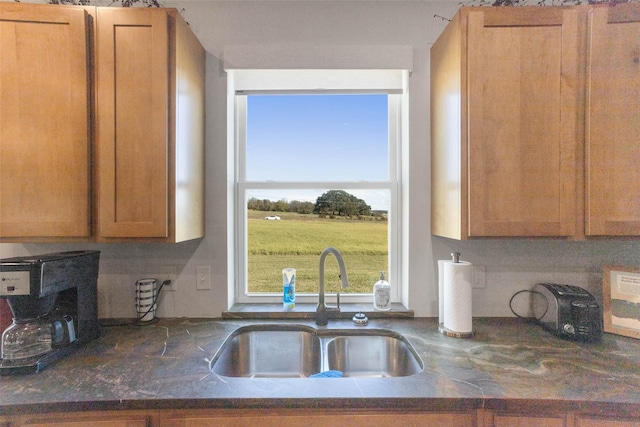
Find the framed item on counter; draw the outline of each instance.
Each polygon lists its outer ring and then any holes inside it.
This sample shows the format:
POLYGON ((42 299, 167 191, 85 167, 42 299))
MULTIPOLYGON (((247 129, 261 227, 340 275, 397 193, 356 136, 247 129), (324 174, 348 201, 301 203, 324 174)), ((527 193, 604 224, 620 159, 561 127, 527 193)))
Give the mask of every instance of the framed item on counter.
POLYGON ((604 331, 629 337, 640 338, 640 267, 605 265, 603 267, 603 311, 604 331))

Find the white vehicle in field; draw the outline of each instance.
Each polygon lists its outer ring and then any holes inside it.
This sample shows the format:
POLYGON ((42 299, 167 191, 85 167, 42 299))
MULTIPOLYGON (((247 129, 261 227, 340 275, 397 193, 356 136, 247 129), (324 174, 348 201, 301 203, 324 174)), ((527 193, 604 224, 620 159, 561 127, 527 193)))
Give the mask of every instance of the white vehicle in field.
POLYGON ((271 216, 267 216, 263 219, 268 220, 280 220, 280 217, 275 215, 269 215, 271 216))

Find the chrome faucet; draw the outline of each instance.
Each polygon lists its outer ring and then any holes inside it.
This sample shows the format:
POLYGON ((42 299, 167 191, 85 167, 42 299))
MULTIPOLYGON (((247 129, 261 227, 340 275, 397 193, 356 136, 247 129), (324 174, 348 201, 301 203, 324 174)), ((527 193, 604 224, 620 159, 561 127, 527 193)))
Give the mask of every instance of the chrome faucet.
POLYGON ((326 247, 323 251, 320 257, 319 266, 319 301, 316 310, 316 324, 320 326, 328 325, 329 313, 340 313, 339 292, 338 294, 337 307, 328 307, 325 303, 324 270, 324 265, 326 257, 330 253, 334 255, 338 263, 340 271, 341 286, 343 289, 349 286, 347 274, 343 258, 339 251, 332 247, 326 247))

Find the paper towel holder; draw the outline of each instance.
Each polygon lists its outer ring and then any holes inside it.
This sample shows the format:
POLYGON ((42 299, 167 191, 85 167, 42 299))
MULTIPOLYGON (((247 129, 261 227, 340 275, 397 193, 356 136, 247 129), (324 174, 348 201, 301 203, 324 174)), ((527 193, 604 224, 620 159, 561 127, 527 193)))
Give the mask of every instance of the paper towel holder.
MULTIPOLYGON (((466 339, 475 337, 473 331, 467 332, 459 332, 451 330, 445 327, 443 323, 439 323, 438 327, 438 331, 446 336, 450 337, 459 338, 464 338, 466 339)), ((460 263, 460 252, 452 252, 451 254, 453 263, 460 263)))

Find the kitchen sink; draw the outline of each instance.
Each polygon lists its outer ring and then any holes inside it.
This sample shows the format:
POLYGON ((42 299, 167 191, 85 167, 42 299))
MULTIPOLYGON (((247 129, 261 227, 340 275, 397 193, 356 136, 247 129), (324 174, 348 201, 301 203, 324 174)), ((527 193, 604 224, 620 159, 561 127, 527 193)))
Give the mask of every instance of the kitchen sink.
POLYGON ((408 340, 400 334, 390 330, 378 329, 316 329, 310 326, 293 324, 254 324, 238 328, 228 336, 210 362, 211 371, 219 375, 230 377, 255 378, 307 378, 315 374, 328 371, 340 371, 343 377, 400 377, 414 375, 422 371, 424 365, 408 340))

